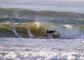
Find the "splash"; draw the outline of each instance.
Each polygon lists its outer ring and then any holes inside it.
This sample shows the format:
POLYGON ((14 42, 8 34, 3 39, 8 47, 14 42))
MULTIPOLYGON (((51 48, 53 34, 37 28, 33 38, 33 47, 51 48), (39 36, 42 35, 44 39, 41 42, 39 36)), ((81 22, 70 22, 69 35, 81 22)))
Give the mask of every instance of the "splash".
POLYGON ((12 30, 15 35, 16 36, 20 38, 22 37, 17 33, 15 29, 12 29, 12 30))
POLYGON ((34 37, 34 35, 30 32, 29 28, 28 31, 27 31, 30 38, 34 37))
POLYGON ((58 30, 60 33, 60 38, 67 39, 80 39, 82 34, 79 30, 78 28, 77 28, 73 25, 63 25, 59 27, 58 30))
POLYGON ((14 28, 11 29, 15 35, 16 36, 19 38, 21 38, 21 37, 16 31, 16 27, 14 23, 12 26, 14 28))
POLYGON ((73 26, 71 25, 62 25, 65 27, 69 29, 73 28, 73 26))

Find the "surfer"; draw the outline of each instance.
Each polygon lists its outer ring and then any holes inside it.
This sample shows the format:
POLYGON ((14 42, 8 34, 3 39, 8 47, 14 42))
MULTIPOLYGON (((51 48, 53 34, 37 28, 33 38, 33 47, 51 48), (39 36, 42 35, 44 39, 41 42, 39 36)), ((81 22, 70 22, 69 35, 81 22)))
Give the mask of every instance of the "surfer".
POLYGON ((53 30, 50 29, 49 31, 50 26, 48 29, 48 26, 47 28, 45 24, 37 21, 33 21, 29 23, 28 24, 27 26, 30 32, 29 35, 31 33, 33 35, 37 37, 42 37, 55 38, 59 37, 60 35, 57 31, 52 29, 53 30))

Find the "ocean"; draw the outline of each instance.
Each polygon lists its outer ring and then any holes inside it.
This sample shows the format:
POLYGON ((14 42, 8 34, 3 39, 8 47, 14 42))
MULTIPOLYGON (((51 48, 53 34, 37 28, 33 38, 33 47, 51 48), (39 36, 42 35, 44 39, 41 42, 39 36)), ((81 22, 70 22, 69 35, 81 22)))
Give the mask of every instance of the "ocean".
POLYGON ((82 2, 52 2, 54 3, 50 2, 52 3, 48 2, 41 2, 43 3, 39 2, 34 2, 36 1, 29 2, 27 1, 21 2, 17 0, 18 1, 15 0, 15 2, 13 1, 8 1, 10 0, 6 1, 1 1, 0 3, 0 7, 9 8, 22 8, 34 10, 39 11, 45 10, 52 11, 63 11, 67 12, 65 11, 70 12, 75 12, 84 13, 84 3, 82 2))
MULTIPOLYGON (((37 38, 25 38, 21 36, 22 37, 18 37, 18 35, 17 31, 13 30, 16 36, 17 34, 17 37, 1 37, 2 36, 8 33, 1 33, 0 37, 0 60, 84 60, 84 18, 79 17, 79 15, 82 16, 79 14, 80 15, 75 14, 76 17, 74 19, 74 14, 71 14, 70 16, 70 12, 73 13, 71 12, 79 13, 84 13, 84 6, 83 2, 76 2, 78 3, 72 2, 66 2, 68 3, 64 2, 58 3, 59 2, 55 3, 57 2, 52 3, 44 2, 45 3, 37 2, 30 2, 32 1, 28 2, 27 0, 23 1, 15 0, 14 1, 8 0, 3 0, 1 1, 0 2, 0 7, 2 12, 0 12, 0 24, 4 22, 12 22, 17 24, 18 23, 23 23, 28 22, 33 19, 37 20, 38 21, 46 22, 55 24, 56 30, 60 33, 60 37, 58 38, 46 38, 48 39, 42 38, 43 39, 37 38), (37 12, 41 12, 42 11, 46 11, 45 14, 47 11, 51 11, 51 12, 54 11, 63 13, 62 17, 61 15, 60 17, 61 14, 58 14, 58 16, 52 15, 52 17, 50 12, 49 12, 50 14, 51 15, 42 14, 44 15, 39 16, 39 14, 36 15, 35 13, 37 12), (28 16, 24 11, 26 10, 22 10, 19 14, 17 13, 21 11, 19 9, 27 9, 33 11, 31 10, 35 11, 34 13, 34 14, 29 13, 28 16), (8 8, 6 9, 13 8, 18 8, 18 11, 16 9, 14 13, 10 12, 11 11, 10 9, 7 13, 6 10, 5 10, 1 8, 8 8), (65 14, 65 17, 63 12, 69 12, 66 16, 65 14), (67 16, 68 15, 68 18, 67 16)), ((11 35, 9 34, 5 36, 11 35)), ((0 31, 1 32, 1 29, 0 31)))

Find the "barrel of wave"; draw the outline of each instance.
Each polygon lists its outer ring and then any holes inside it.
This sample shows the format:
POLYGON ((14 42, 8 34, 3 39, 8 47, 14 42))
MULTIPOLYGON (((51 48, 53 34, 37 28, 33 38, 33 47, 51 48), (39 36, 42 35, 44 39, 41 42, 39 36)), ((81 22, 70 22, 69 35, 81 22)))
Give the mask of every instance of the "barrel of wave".
POLYGON ((60 37, 58 36, 60 35, 59 32, 56 31, 56 26, 55 25, 51 23, 47 23, 43 22, 33 21, 34 22, 29 22, 25 25, 26 27, 31 33, 32 34, 37 37, 48 37, 49 35, 53 37, 54 38, 60 37), (47 31, 55 31, 52 33, 47 33, 47 31))

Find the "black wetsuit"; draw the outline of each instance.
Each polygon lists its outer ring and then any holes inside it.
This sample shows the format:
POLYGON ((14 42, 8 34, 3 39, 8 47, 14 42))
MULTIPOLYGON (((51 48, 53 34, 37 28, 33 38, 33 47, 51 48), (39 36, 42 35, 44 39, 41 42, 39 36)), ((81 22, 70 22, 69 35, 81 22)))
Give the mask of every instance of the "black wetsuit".
POLYGON ((51 31, 47 30, 47 33, 54 33, 55 31, 56 30, 51 31))
POLYGON ((47 32, 47 36, 51 35, 53 39, 54 38, 57 38, 61 35, 59 33, 55 34, 56 30, 52 30, 52 31, 47 30, 46 34, 47 32))

